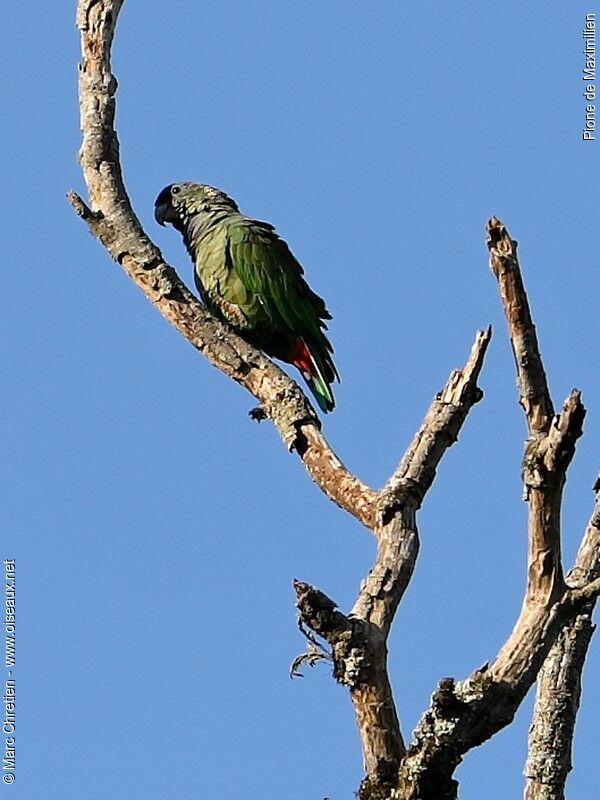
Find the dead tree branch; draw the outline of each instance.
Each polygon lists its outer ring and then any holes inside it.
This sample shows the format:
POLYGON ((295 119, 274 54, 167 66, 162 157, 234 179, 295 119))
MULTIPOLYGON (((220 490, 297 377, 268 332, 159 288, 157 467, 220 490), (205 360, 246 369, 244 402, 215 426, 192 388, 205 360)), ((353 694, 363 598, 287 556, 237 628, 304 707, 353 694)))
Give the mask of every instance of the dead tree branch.
POLYGON ((303 583, 296 584, 300 614, 305 625, 331 643, 336 678, 350 687, 364 751, 368 779, 372 785, 391 785, 405 749, 386 671, 386 642, 393 616, 412 574, 419 545, 415 514, 434 478, 436 467, 445 450, 454 442, 470 408, 483 396, 476 383, 492 331, 479 332, 465 369, 452 373, 450 380, 431 407, 420 431, 396 472, 381 492, 375 492, 346 469, 324 438, 316 414, 295 382, 261 353, 213 318, 188 290, 141 227, 131 207, 122 178, 118 140, 114 129, 116 80, 111 72, 110 51, 122 0, 79 0, 77 19, 82 41, 79 90, 83 141, 79 156, 90 197, 90 207, 74 192, 68 196, 74 208, 92 232, 167 320, 215 366, 251 392, 277 427, 286 445, 298 453, 314 481, 330 499, 352 514, 375 533, 379 544, 376 562, 360 592, 352 614, 348 619, 325 603, 315 618, 314 599, 326 597, 303 583), (331 619, 324 628, 322 618, 331 619))
MULTIPOLYGON (((566 588, 562 574, 560 520, 562 489, 585 414, 578 392, 574 390, 565 403, 562 414, 552 420, 552 403, 516 255, 516 246, 499 220, 491 219, 488 228, 491 266, 498 281, 516 362, 521 404, 525 411, 530 437, 527 443, 523 465, 526 498, 529 502, 529 544, 527 592, 520 620, 501 654, 510 662, 522 631, 542 625, 543 610, 565 595, 566 588)), ((570 756, 576 714, 579 705, 581 672, 593 630, 591 619, 596 592, 590 582, 596 576, 600 542, 597 537, 597 509, 587 528, 576 564, 569 576, 570 585, 579 575, 581 600, 589 595, 590 603, 573 602, 573 609, 540 671, 526 766, 526 800, 558 800, 563 797, 566 777, 571 767, 570 756)), ((571 591, 571 601, 576 601, 576 591, 571 591)))
POLYGON ((376 492, 346 469, 321 432, 318 417, 297 384, 271 361, 210 315, 164 260, 160 251, 144 232, 131 206, 123 181, 119 158, 119 145, 114 126, 116 81, 111 71, 110 51, 122 0, 78 0, 77 24, 81 33, 82 53, 79 76, 80 114, 83 139, 79 157, 89 194, 91 209, 74 191, 68 195, 75 212, 87 223, 91 232, 105 247, 162 315, 197 349, 215 366, 251 392, 277 427, 286 446, 297 451, 314 481, 329 498, 369 527, 373 527, 376 492))
POLYGON ((593 632, 592 614, 600 589, 600 482, 596 484, 596 503, 577 555, 575 565, 567 577, 572 603, 570 618, 551 649, 538 675, 536 697, 528 743, 528 756, 524 771, 526 779, 525 800, 563 800, 565 783, 572 766, 571 755, 575 723, 581 695, 581 679, 583 667, 593 632))
POLYGON ((528 503, 528 562, 527 581, 522 610, 511 634, 493 662, 476 671, 464 681, 442 680, 433 696, 431 706, 420 721, 400 770, 401 779, 397 796, 403 800, 455 800, 458 787, 452 776, 463 755, 511 722, 515 712, 537 675, 550 649, 572 617, 576 597, 571 596, 563 577, 560 547, 560 507, 567 469, 574 454, 576 441, 581 435, 585 412, 578 392, 574 390, 566 400, 561 413, 555 417, 542 361, 516 254, 516 245, 500 221, 492 217, 488 224, 488 243, 491 267, 497 279, 515 359, 520 398, 530 436, 526 443, 523 470, 525 497, 528 503))
MULTIPOLYGON (((465 753, 511 721, 515 711, 547 658, 547 675, 540 680, 538 719, 548 710, 558 728, 567 690, 572 692, 571 717, 564 729, 562 755, 554 782, 560 787, 568 770, 572 727, 577 705, 581 668, 591 633, 590 615, 598 590, 599 540, 598 507, 589 525, 574 569, 565 583, 560 551, 560 509, 564 481, 586 415, 578 391, 570 393, 560 414, 555 415, 516 254, 516 245, 500 221, 491 219, 488 228, 491 265, 498 282, 516 363, 519 391, 529 433, 522 469, 528 506, 528 575, 522 611, 511 635, 495 659, 461 682, 442 679, 407 751, 403 740, 387 671, 387 639, 395 613, 412 576, 419 546, 416 516, 445 452, 456 440, 470 409, 483 397, 477 383, 492 330, 479 332, 464 369, 455 371, 431 405, 420 428, 387 484, 378 493, 346 469, 323 436, 319 419, 298 385, 259 351, 214 319, 181 281, 142 228, 132 208, 122 179, 117 135, 114 128, 116 81, 111 71, 110 52, 122 0, 78 0, 77 22, 82 42, 79 88, 83 140, 79 156, 89 194, 89 205, 72 191, 68 199, 90 230, 159 311, 211 363, 250 392, 276 426, 286 446, 298 454, 315 483, 334 502, 357 518, 376 535, 377 553, 373 568, 362 584, 351 613, 345 616, 323 592, 299 580, 294 583, 300 620, 310 634, 314 650, 296 663, 319 659, 315 636, 329 643, 335 678, 350 689, 364 754, 366 775, 360 790, 361 800, 455 800, 457 787, 452 774, 465 753)), ((534 723, 530 768, 532 787, 547 781, 548 741, 534 723)), ((529 800, 562 796, 532 791, 529 800)))
POLYGON ((446 450, 454 443, 469 411, 484 396, 477 382, 491 337, 491 328, 478 332, 464 368, 452 372, 446 384, 431 404, 423 423, 413 439, 399 465, 379 494, 377 504, 377 529, 378 551, 375 563, 362 587, 352 613, 377 625, 387 636, 397 607, 411 578, 418 549, 418 538, 415 515, 435 477, 437 467, 446 450))
POLYGON ((490 265, 498 282, 499 291, 509 329, 509 333, 517 370, 517 378, 519 390, 519 401, 524 410, 530 434, 546 434, 554 413, 534 326, 517 258, 517 243, 511 239, 506 229, 498 219, 492 217, 488 224, 488 247, 490 251, 490 265))
POLYGON ((477 382, 491 334, 489 330, 478 332, 465 368, 452 372, 446 385, 435 399, 399 466, 378 496, 376 534, 378 546, 375 564, 361 587, 349 618, 335 610, 335 604, 318 590, 303 583, 296 583, 297 605, 302 622, 331 645, 335 679, 349 687, 363 749, 367 776, 361 787, 360 797, 388 796, 397 783, 398 770, 406 749, 401 733, 387 670, 387 639, 396 610, 412 576, 419 547, 416 513, 434 479, 437 466, 446 450, 454 443, 470 409, 483 396, 477 382))

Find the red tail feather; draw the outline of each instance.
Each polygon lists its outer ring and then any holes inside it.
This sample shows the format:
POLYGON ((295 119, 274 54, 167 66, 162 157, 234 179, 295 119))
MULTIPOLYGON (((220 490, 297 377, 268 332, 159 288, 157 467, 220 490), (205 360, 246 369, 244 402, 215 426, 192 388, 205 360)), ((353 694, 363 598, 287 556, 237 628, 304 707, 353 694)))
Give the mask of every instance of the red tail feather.
POLYGON ((318 403, 322 411, 326 413, 334 409, 335 401, 327 380, 321 373, 321 369, 318 361, 314 358, 305 342, 302 338, 298 338, 291 350, 289 360, 301 373, 318 403))
POLYGON ((314 375, 313 360, 307 347, 303 339, 299 338, 296 342, 292 351, 290 361, 294 366, 298 368, 303 375, 310 376, 314 375))

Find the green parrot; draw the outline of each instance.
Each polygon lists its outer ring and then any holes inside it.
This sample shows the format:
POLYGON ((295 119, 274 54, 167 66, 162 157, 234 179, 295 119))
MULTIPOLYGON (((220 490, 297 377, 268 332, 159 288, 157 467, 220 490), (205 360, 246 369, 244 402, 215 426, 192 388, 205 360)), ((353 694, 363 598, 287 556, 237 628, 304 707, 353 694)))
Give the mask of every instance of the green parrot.
POLYGON ((339 377, 332 358, 333 349, 324 332, 327 327, 324 320, 332 319, 323 300, 311 290, 303 276, 303 269, 286 244, 277 234, 273 226, 243 215, 235 202, 225 192, 207 185, 190 182, 178 182, 165 187, 155 200, 155 218, 160 225, 169 223, 182 234, 187 249, 194 264, 195 283, 202 300, 213 314, 230 325, 251 344, 269 355, 298 367, 323 412, 331 411, 335 404, 331 383, 339 377))

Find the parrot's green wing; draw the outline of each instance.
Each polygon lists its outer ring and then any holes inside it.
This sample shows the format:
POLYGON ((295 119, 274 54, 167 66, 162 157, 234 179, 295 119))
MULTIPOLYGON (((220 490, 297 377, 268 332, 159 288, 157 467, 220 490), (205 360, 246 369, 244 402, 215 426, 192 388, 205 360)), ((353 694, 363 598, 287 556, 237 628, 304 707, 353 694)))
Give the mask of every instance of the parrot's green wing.
POLYGON ((323 331, 326 327, 324 320, 331 319, 324 302, 308 285, 303 276, 303 270, 285 242, 277 236, 272 226, 267 223, 246 219, 238 220, 228 230, 228 258, 230 267, 248 290, 257 296, 261 307, 273 325, 275 330, 288 330, 291 340, 299 337, 305 340, 320 363, 320 367, 330 381, 338 377, 331 355, 332 348, 323 331))

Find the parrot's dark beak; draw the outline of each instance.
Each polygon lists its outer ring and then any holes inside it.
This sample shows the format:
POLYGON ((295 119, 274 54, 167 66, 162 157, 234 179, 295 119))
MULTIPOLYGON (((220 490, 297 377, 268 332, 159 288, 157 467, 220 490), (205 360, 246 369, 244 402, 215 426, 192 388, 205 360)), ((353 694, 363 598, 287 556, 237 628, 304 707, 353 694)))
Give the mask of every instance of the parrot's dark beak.
POLYGON ((169 221, 167 215, 170 207, 166 203, 156 204, 154 213, 155 219, 158 224, 165 227, 166 222, 169 221))

